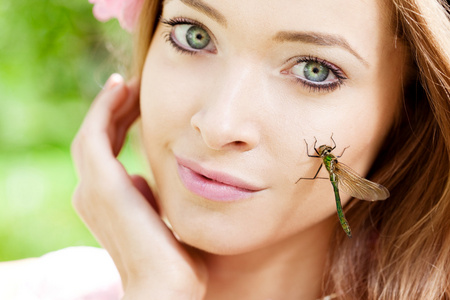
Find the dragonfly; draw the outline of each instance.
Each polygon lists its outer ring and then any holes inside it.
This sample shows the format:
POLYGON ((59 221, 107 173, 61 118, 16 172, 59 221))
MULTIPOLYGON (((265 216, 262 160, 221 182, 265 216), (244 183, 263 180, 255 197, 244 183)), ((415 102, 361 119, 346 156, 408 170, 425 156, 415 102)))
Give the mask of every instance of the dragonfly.
POLYGON ((306 140, 305 141, 307 153, 308 157, 322 158, 322 162, 315 175, 313 178, 299 178, 296 183, 303 179, 309 180, 320 179, 329 179, 324 177, 317 177, 322 167, 324 166, 328 172, 330 181, 333 187, 338 217, 341 225, 343 229, 349 238, 352 238, 351 229, 345 217, 341 203, 339 191, 339 188, 346 193, 353 197, 358 199, 370 201, 385 200, 390 196, 389 190, 382 185, 368 180, 360 176, 356 172, 346 165, 338 161, 348 147, 344 148, 341 154, 336 156, 331 152, 337 147, 332 134, 331 139, 334 146, 322 145, 316 148, 317 140, 315 137, 314 149, 317 155, 310 155, 308 151, 309 146, 306 140))

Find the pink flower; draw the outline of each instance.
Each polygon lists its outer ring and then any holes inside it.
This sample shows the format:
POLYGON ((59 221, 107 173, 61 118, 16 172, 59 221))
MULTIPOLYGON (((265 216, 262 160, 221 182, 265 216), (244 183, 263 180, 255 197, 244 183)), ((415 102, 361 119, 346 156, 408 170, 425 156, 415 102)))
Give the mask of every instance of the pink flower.
POLYGON ((143 4, 143 0, 89 0, 90 3, 94 4, 93 11, 94 16, 100 21, 104 22, 112 18, 117 18, 119 22, 121 27, 131 32, 134 28, 136 24, 143 4))

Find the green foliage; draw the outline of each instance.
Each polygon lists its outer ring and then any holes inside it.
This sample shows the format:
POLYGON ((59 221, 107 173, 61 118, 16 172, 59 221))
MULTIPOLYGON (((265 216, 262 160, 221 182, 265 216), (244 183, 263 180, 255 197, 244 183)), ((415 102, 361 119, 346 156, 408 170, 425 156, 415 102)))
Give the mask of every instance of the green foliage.
MULTIPOLYGON (((98 245, 76 215, 71 206, 71 195, 76 185, 76 179, 70 156, 70 144, 91 102, 110 73, 120 71, 122 67, 111 60, 111 49, 129 49, 130 37, 113 20, 103 25, 92 17, 92 6, 87 0, 77 1, 49 0, 1 0, 0 5, 0 212, 0 261, 41 255, 47 252, 73 245, 98 245)), ((125 161, 133 161, 134 156, 128 146, 125 155, 125 161)))

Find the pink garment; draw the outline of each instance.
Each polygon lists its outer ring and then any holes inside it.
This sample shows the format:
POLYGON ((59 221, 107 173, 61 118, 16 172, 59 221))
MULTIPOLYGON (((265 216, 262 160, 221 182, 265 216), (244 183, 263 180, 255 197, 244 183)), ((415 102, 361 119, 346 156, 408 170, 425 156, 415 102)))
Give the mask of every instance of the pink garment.
POLYGON ((30 267, 19 290, 18 300, 111 300, 116 300, 121 299, 123 293, 119 274, 112 260, 107 252, 102 249, 91 247, 71 247, 64 249, 49 253, 34 261, 30 267))

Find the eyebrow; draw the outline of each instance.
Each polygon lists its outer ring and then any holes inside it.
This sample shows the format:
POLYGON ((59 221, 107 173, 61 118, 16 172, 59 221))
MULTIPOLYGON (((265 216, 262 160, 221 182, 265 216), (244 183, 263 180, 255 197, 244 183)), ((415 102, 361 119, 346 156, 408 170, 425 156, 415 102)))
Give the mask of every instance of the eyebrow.
MULTIPOLYGON (((201 0, 181 0, 179 1, 190 7, 198 11, 203 13, 216 21, 220 24, 225 27, 227 27, 227 21, 224 15, 221 13, 216 9, 205 3, 201 0)), ((172 0, 164 0, 162 5, 165 5, 172 0)))
MULTIPOLYGON (((349 43, 342 37, 338 35, 333 35, 321 33, 313 32, 280 31, 276 34, 273 41, 282 42, 300 42, 322 46, 338 46, 348 51, 367 67, 369 67, 369 63, 351 47, 349 43)), ((217 10, 201 0, 179 0, 179 1, 192 8, 210 17, 225 27, 227 27, 227 21, 224 15, 217 10)), ((162 5, 164 5, 173 0, 164 0, 162 5)))
POLYGON ((286 31, 282 31, 275 34, 274 40, 278 42, 301 42, 309 44, 315 44, 321 46, 338 46, 345 49, 353 55, 359 60, 367 67, 369 67, 369 63, 355 51, 345 39, 341 36, 337 35, 333 35, 315 32, 304 32, 286 31))

